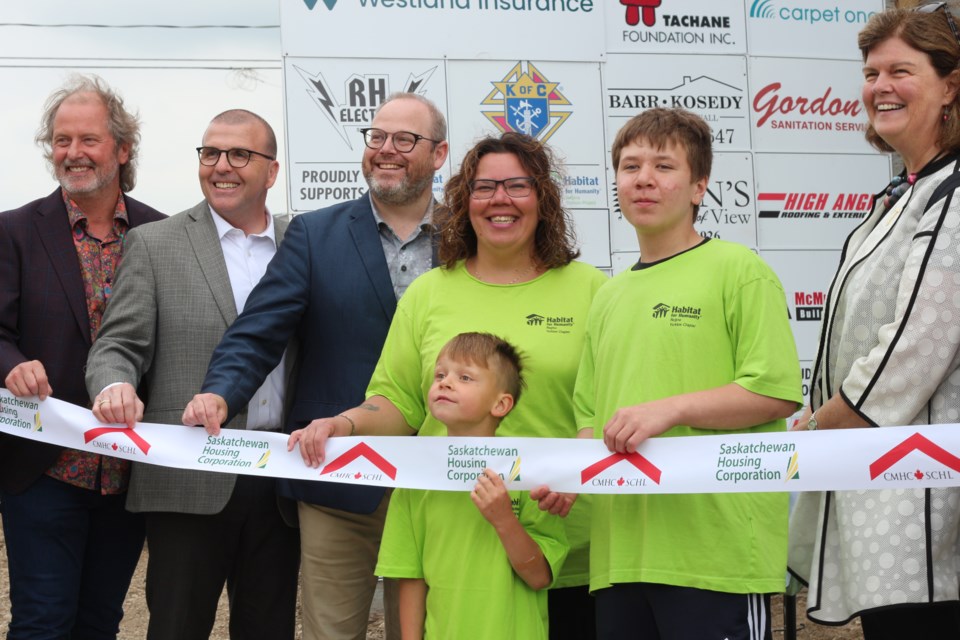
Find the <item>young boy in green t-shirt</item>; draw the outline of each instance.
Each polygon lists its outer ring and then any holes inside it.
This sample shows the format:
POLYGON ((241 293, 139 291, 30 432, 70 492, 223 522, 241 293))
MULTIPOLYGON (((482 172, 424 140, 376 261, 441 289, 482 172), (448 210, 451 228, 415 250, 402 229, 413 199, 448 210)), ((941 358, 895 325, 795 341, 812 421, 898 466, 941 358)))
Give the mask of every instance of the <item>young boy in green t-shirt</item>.
MULTIPOLYGON (((706 193, 712 160, 710 127, 698 116, 680 109, 651 109, 626 122, 611 147, 621 214, 636 230, 640 253, 638 264, 605 283, 595 298, 588 317, 585 348, 573 396, 578 428, 602 440, 611 451, 631 454, 647 438, 786 430, 784 421, 802 401, 799 364, 787 317, 785 294, 774 272, 754 253, 741 245, 700 237, 694 226, 700 204, 706 193)), ((769 593, 784 590, 788 507, 786 493, 724 493, 720 494, 596 496, 593 513, 590 558, 591 590, 596 597, 598 638, 691 638, 724 640, 770 638, 769 593)))
MULTIPOLYGON (((500 639, 509 637, 547 640, 547 604, 545 588, 553 582, 568 551, 561 520, 541 511, 525 492, 508 491, 499 475, 485 468, 471 493, 398 489, 391 498, 376 571, 378 575, 399 579, 400 622, 403 639, 500 639)), ((521 395, 522 382, 520 356, 510 344, 490 334, 466 333, 456 336, 443 347, 437 359, 434 380, 428 395, 428 407, 435 418, 446 425, 449 437, 490 437, 521 395)))

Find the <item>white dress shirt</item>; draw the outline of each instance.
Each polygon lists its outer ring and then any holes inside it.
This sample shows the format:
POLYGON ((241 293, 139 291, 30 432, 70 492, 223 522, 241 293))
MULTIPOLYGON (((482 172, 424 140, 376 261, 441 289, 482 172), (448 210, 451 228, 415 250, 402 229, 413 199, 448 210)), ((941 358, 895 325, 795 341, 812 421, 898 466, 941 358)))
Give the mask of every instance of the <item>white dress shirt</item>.
MULTIPOLYGON (((242 230, 233 226, 211 208, 211 212, 219 237, 238 314, 243 310, 248 296, 264 274, 269 263, 276 252, 277 247, 273 217, 267 213, 268 225, 262 233, 246 235, 242 230)), ((277 429, 282 427, 283 396, 286 382, 284 355, 276 368, 267 376, 262 385, 252 397, 248 405, 247 429, 277 429)))

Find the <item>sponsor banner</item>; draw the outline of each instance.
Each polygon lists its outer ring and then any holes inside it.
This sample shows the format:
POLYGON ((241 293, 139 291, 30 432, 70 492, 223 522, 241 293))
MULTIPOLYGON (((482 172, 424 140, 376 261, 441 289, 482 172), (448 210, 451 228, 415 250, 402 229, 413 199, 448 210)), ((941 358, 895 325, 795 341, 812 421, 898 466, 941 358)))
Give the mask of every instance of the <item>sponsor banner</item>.
MULTIPOLYGON (((775 249, 830 250, 841 249, 846 238, 870 213, 873 195, 887 184, 891 171, 889 156, 875 155, 848 156, 843 160, 843 171, 836 171, 836 165, 824 162, 824 156, 809 154, 754 154, 757 184, 756 200, 758 240, 762 250, 775 249)), ((803 259, 803 271, 808 263, 820 259, 809 257, 803 259)), ((832 270, 822 282, 822 286, 827 286, 832 270)))
MULTIPOLYGON (((818 344, 823 310, 826 294, 839 262, 840 251, 777 251, 761 250, 761 256, 779 276, 785 292, 788 313, 800 360, 811 360, 815 357, 818 344)), ((804 383, 810 383, 806 371, 804 383)))
POLYGON ((599 60, 603 51, 603 8, 606 2, 599 0, 280 0, 280 19, 284 55, 337 57, 341 56, 395 58, 400 50, 405 57, 430 57, 456 59, 480 59, 536 56, 541 59, 568 60, 599 60))
POLYGON ((608 120, 608 141, 611 145, 617 132, 628 119, 647 109, 659 107, 682 107, 699 115, 709 123, 713 132, 713 146, 715 151, 750 150, 750 126, 745 57, 739 56, 714 56, 634 55, 610 54, 605 65, 605 108, 608 120), (637 73, 638 68, 644 68, 642 75, 637 73))
POLYGON ((960 425, 945 425, 759 434, 722 434, 699 437, 651 439, 634 454, 611 454, 599 440, 517 438, 371 437, 334 438, 329 441, 324 464, 318 470, 304 466, 298 452, 287 452, 285 434, 224 429, 219 436, 209 436, 202 428, 140 423, 134 429, 98 424, 90 411, 55 399, 17 398, 0 389, 0 432, 130 460, 178 468, 381 486, 457 491, 471 490, 484 467, 496 471, 512 489, 530 489, 545 483, 554 490, 582 493, 714 493, 960 487, 960 425))
POLYGON ((746 51, 746 42, 743 3, 739 0, 620 0, 619 4, 613 1, 606 3, 606 47, 609 52, 677 53, 712 53, 741 54, 746 51))
POLYGON ((857 44, 857 35, 872 15, 883 10, 883 0, 836 0, 832 2, 821 0, 746 0, 748 9, 747 32, 750 54, 794 57, 861 60, 861 56, 857 44))
POLYGON ((458 168, 463 156, 479 137, 513 131, 530 135, 552 147, 563 164, 564 205, 569 208, 608 208, 607 194, 604 187, 605 173, 602 108, 596 97, 601 94, 599 64, 589 62, 547 62, 531 60, 508 60, 504 61, 449 61, 446 74, 450 119, 451 164, 458 168))
MULTIPOLYGON (((286 123, 292 134, 288 136, 288 168, 291 211, 304 212, 360 197, 368 189, 361 170, 361 160, 365 146, 359 129, 370 126, 376 108, 392 93, 402 91, 420 94, 430 99, 442 109, 446 102, 443 61, 416 60, 326 59, 285 57, 284 62, 286 123)), ((434 176, 434 194, 441 198, 444 182, 449 173, 448 163, 434 176)))
POLYGON ((750 58, 750 105, 753 131, 752 138, 754 151, 779 151, 829 153, 873 153, 864 136, 867 126, 867 117, 860 99, 860 90, 862 83, 861 62, 805 60, 781 58, 750 58))
MULTIPOLYGON (((751 159, 748 153, 716 153, 707 191, 695 222, 696 229, 703 236, 723 239, 744 244, 749 247, 756 247, 756 230, 751 159)), ((615 173, 611 171, 613 178, 611 198, 612 205, 611 210, 612 246, 614 251, 632 252, 637 250, 636 234, 632 226, 624 219, 616 197, 615 173)))

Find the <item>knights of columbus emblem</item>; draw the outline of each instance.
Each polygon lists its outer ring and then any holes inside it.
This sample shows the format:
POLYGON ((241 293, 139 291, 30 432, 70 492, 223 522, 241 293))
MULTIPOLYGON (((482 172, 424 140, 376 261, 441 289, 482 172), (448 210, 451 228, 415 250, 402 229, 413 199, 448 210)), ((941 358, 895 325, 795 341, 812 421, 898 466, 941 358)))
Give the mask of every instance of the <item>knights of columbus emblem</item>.
POLYGON ((519 62, 499 81, 492 82, 494 88, 484 99, 480 105, 490 105, 499 107, 500 111, 484 111, 484 116, 502 132, 513 131, 525 134, 546 142, 573 113, 569 110, 557 111, 555 107, 572 105, 557 88, 560 83, 550 82, 531 62, 526 62, 526 72, 523 68, 523 62, 519 62))

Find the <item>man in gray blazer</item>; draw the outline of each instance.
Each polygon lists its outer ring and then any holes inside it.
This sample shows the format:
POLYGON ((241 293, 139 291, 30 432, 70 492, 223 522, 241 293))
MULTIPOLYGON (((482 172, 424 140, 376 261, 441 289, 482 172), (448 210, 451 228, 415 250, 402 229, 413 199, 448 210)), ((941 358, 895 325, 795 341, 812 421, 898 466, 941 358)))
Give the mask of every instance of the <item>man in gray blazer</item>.
MULTIPOLYGON (((297 339, 299 358, 286 425, 287 432, 304 427, 314 419, 335 416, 363 402, 367 385, 377 362, 400 296, 415 277, 432 267, 432 188, 435 172, 447 161, 446 118, 431 101, 413 93, 392 94, 380 105, 369 128, 360 129, 365 145, 361 166, 370 191, 357 199, 295 217, 284 243, 242 313, 214 352, 202 389, 183 413, 185 424, 204 424, 210 434, 248 403, 250 395, 279 360, 291 336, 297 339)), ((301 537, 303 640, 357 640, 365 637, 369 611, 376 584, 374 572, 389 495, 383 488, 321 482, 279 480, 280 493, 297 500, 301 537)), ((385 581, 386 640, 400 638, 395 581, 385 581)))
MULTIPOLYGON (((127 250, 98 339, 90 353, 86 380, 96 417, 105 422, 133 424, 136 420, 174 424, 202 382, 210 356, 271 260, 286 225, 275 224, 266 207, 267 190, 274 185, 279 168, 275 132, 260 116, 244 110, 230 110, 212 119, 199 148, 199 178, 205 200, 196 206, 129 237, 127 250), (146 390, 146 409, 135 392, 142 381, 146 390)), ((298 532, 284 523, 278 511, 274 480, 134 464, 126 507, 145 516, 149 557, 146 592, 150 616, 148 639, 208 639, 225 581, 230 599, 230 633, 232 639, 293 638, 299 552, 298 532)), ((228 428, 280 430, 286 378, 285 362, 279 363, 228 428)))

